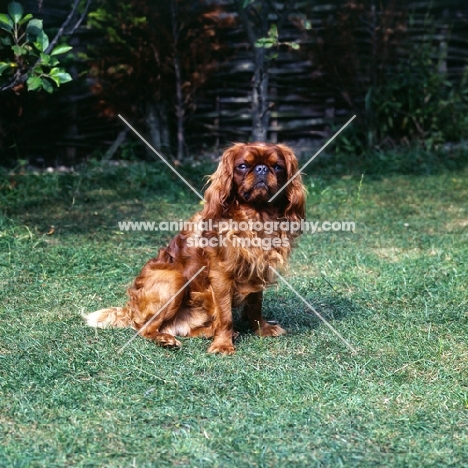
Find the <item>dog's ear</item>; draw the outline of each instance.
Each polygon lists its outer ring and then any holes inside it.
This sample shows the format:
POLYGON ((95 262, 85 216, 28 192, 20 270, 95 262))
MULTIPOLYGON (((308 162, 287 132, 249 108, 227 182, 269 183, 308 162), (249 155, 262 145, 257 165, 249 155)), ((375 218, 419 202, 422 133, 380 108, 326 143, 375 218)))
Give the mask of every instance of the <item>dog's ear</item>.
POLYGON ((278 151, 282 154, 285 159, 286 165, 287 177, 288 181, 293 178, 292 182, 290 182, 284 190, 285 190, 287 201, 284 213, 284 215, 288 220, 299 221, 305 217, 306 195, 306 191, 302 181, 300 173, 298 173, 299 168, 297 159, 292 149, 285 145, 277 144, 276 147, 278 151))
POLYGON ((233 186, 234 164, 238 152, 243 150, 244 144, 238 143, 226 150, 223 154, 217 170, 209 177, 209 186, 205 192, 204 197, 206 201, 202 214, 203 219, 217 219, 221 218, 228 207, 232 204, 235 199, 234 187, 233 186))

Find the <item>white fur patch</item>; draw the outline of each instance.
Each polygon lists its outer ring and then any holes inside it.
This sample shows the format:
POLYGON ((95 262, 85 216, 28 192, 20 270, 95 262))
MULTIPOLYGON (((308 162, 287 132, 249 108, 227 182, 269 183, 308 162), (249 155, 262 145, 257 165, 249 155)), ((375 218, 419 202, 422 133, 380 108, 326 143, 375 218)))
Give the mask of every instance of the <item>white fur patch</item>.
POLYGON ((96 311, 89 314, 84 314, 82 315, 86 322, 88 326, 96 328, 105 328, 112 325, 113 320, 114 316, 109 314, 109 309, 103 309, 96 311))

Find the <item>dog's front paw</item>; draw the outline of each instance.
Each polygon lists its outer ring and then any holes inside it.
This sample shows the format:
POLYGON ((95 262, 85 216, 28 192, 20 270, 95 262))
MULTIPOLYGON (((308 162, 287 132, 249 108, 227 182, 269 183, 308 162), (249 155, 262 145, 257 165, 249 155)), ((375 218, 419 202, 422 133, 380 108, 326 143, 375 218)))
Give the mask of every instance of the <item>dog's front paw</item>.
POLYGON ((218 342, 214 341, 208 349, 208 353, 217 354, 217 353, 221 354, 228 355, 234 354, 235 350, 235 348, 232 343, 226 342, 218 342))
POLYGON ((178 349, 182 347, 182 343, 178 340, 172 335, 165 333, 159 333, 151 338, 155 341, 162 347, 170 349, 178 349))
POLYGON ((278 336, 286 334, 286 332, 280 325, 276 324, 271 324, 267 322, 263 323, 259 328, 255 330, 255 333, 259 336, 278 336))

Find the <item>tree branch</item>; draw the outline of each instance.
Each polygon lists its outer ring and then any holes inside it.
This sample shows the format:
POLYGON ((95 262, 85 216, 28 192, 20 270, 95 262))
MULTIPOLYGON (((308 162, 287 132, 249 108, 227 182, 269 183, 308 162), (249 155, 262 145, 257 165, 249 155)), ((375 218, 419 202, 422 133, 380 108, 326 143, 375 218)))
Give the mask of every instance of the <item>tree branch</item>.
POLYGON ((75 25, 71 30, 66 33, 66 35, 73 35, 80 25, 85 18, 88 12, 89 7, 91 3, 91 0, 87 0, 87 2, 83 12, 81 16, 75 25))
MULTIPOLYGON (((51 52, 59 40, 64 34, 67 27, 72 20, 81 1, 82 0, 75 0, 71 11, 65 21, 60 28, 54 38, 50 43, 45 52, 47 55, 51 52)), ((91 0, 87 0, 87 3, 85 7, 84 11, 79 19, 69 34, 72 34, 79 26, 83 20, 87 13, 91 0)), ((33 67, 37 65, 40 60, 39 59, 33 67)))
MULTIPOLYGON (((55 47, 60 38, 65 34, 65 31, 74 17, 81 0, 75 0, 71 11, 68 16, 47 48, 44 52, 45 54, 49 54, 55 47)), ((23 83, 27 80, 29 72, 41 63, 41 59, 39 57, 34 64, 29 66, 26 70, 21 73, 16 73, 15 76, 11 82, 0 87, 0 91, 6 91, 15 87, 23 83)), ((87 2, 83 12, 78 20, 67 35, 73 34, 80 25, 86 16, 91 2, 91 0, 87 0, 87 2)))

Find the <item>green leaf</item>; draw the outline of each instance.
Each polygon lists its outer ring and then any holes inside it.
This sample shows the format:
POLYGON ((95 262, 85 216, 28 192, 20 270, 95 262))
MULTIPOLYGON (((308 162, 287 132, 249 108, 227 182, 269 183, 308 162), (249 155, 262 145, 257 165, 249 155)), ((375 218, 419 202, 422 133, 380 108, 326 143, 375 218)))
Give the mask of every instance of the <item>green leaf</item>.
POLYGON ((1 76, 3 72, 9 68, 10 68, 10 65, 8 63, 4 62, 0 62, 0 74, 1 76))
POLYGON ((18 56, 25 55, 27 52, 26 48, 23 46, 14 45, 13 47, 12 45, 12 49, 15 55, 18 56))
POLYGON ((10 16, 13 20, 15 24, 18 24, 23 16, 23 8, 21 4, 13 1, 13 2, 9 3, 8 8, 8 12, 10 16))
POLYGON ((51 74, 46 75, 47 77, 53 81, 54 81, 54 82, 57 86, 58 88, 60 85, 60 81, 58 77, 51 74))
POLYGON ((73 49, 71 48, 74 48, 65 44, 63 44, 54 48, 52 52, 51 53, 52 57, 53 55, 57 55, 65 53, 73 49))
POLYGON ((43 79, 45 80, 42 80, 42 85, 45 91, 49 93, 53 93, 54 89, 51 83, 47 79, 43 79))
POLYGON ((64 83, 71 81, 72 81, 72 78, 69 73, 65 72, 61 69, 57 68, 53 68, 50 72, 48 76, 59 86, 64 83))
POLYGON ((13 29, 14 24, 12 20, 8 15, 4 14, 0 14, 0 29, 7 30, 5 31, 11 32, 13 29))
POLYGON ((300 45, 298 43, 294 42, 287 42, 286 45, 287 45, 293 49, 294 50, 298 50, 300 49, 300 45))
POLYGON ((24 16, 19 23, 19 25, 22 25, 34 17, 33 16, 32 14, 28 14, 24 16))
POLYGON ((26 30, 27 34, 36 37, 43 31, 43 21, 38 19, 31 19, 28 24, 26 28, 26 30))
POLYGON ((48 48, 49 44, 49 39, 46 33, 44 32, 43 32, 38 35, 38 40, 40 40, 42 42, 43 50, 44 51, 48 48))
POLYGON ((47 48, 49 44, 49 40, 47 34, 42 31, 37 35, 36 42, 35 40, 34 44, 39 51, 44 52, 47 48))
POLYGON ((51 60, 51 56, 46 54, 42 52, 40 54, 40 59, 42 64, 47 65, 49 65, 51 60))
POLYGON ((278 39, 278 33, 277 26, 276 24, 272 24, 268 33, 268 36, 276 40, 278 39))
POLYGON ((308 19, 306 15, 302 14, 294 14, 293 17, 300 22, 301 27, 306 30, 311 30, 312 28, 312 24, 311 20, 308 19))
POLYGON ((72 78, 70 74, 62 71, 57 75, 60 81, 60 84, 63 84, 72 81, 72 78))
POLYGON ((36 76, 30 76, 26 82, 27 84, 28 91, 32 91, 37 90, 41 88, 43 84, 43 80, 40 77, 36 76))
POLYGON ((258 47, 270 48, 276 45, 276 41, 274 39, 270 38, 261 38, 256 41, 255 46, 258 47))

